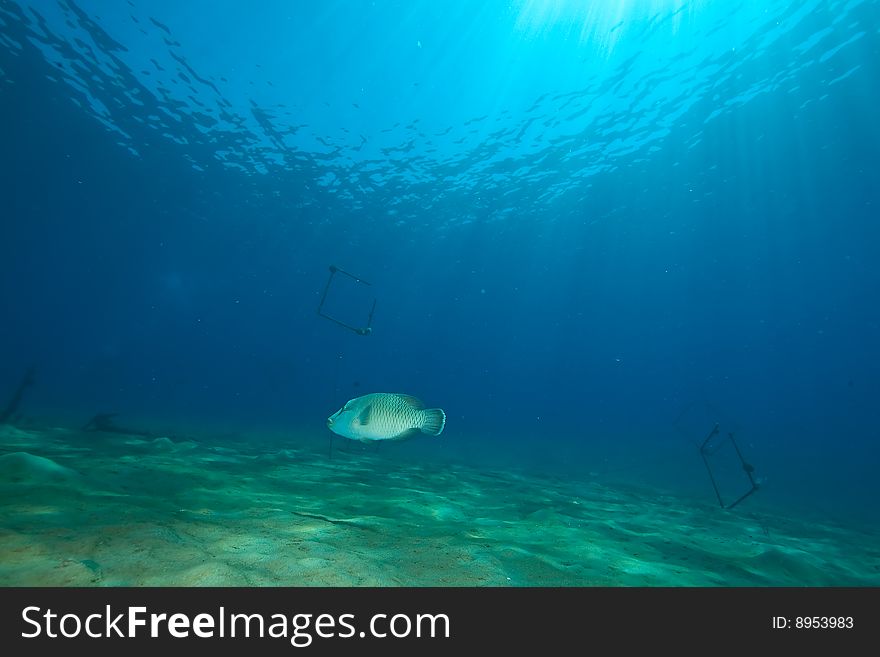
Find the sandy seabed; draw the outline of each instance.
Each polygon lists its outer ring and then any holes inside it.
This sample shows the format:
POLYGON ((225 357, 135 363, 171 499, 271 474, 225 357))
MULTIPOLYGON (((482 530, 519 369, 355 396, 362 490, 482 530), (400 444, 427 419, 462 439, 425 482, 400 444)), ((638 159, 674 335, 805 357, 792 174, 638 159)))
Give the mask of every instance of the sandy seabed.
POLYGON ((61 428, 36 431, 0 427, 0 586, 844 586, 880 585, 880 542, 876 528, 856 528, 779 513, 737 513, 654 489, 615 485, 596 478, 576 479, 504 470, 487 471, 462 464, 401 462, 382 452, 319 450, 313 442, 287 448, 244 441, 195 441, 79 432, 61 428))

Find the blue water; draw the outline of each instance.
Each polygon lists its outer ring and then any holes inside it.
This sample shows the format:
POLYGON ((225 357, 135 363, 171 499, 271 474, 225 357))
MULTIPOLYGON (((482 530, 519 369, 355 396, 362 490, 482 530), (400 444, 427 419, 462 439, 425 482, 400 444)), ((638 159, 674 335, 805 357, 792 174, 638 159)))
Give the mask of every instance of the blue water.
POLYGON ((37 379, 21 401, 22 422, 80 425, 97 412, 118 412, 124 424, 253 435, 269 430, 324 439, 326 418, 351 397, 375 391, 407 392, 446 410, 448 421, 441 440, 421 438, 389 447, 387 458, 465 458, 477 463, 555 469, 565 477, 595 471, 715 499, 696 447, 714 420, 687 411, 708 403, 732 430, 763 486, 750 500, 835 517, 876 516, 880 391, 880 135, 875 108, 880 98, 880 3, 873 1, 576 0, 305 2, 0 0, 0 191, 3 217, 0 244, 0 404, 31 365, 37 379), (332 264, 371 283, 367 286, 336 276, 327 295, 334 314, 362 327, 376 299, 371 335, 361 336, 316 314, 332 264))

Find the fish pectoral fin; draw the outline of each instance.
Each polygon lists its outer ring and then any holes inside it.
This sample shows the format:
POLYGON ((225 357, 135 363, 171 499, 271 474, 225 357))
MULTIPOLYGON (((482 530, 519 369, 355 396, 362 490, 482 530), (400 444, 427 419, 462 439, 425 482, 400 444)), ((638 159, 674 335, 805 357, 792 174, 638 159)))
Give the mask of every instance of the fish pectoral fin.
POLYGON ((369 423, 372 412, 372 404, 369 404, 364 408, 358 416, 358 421, 360 425, 365 426, 369 423))

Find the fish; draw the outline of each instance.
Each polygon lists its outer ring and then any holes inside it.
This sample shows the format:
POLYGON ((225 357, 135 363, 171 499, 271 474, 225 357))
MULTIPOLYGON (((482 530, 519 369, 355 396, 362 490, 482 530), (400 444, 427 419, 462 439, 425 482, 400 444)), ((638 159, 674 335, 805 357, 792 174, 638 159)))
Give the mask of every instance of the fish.
POLYGON ((440 435, 446 424, 446 413, 440 408, 426 409, 424 403, 416 397, 399 393, 371 393, 350 400, 340 409, 327 419, 327 427, 338 435, 354 440, 365 442, 389 440, 401 440, 421 433, 434 436, 440 435))

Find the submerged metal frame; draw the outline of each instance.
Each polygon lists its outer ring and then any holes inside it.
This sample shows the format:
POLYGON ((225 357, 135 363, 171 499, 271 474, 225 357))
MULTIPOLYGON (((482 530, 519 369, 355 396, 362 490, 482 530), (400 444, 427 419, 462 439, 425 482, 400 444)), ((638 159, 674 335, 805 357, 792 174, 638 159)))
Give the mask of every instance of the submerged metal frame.
POLYGON ((732 444, 751 485, 751 488, 729 505, 725 505, 717 485, 708 457, 710 455, 719 449, 722 443, 719 443, 714 450, 710 450, 709 442, 720 433, 720 427, 716 423, 700 446, 700 453, 706 466, 712 485, 721 508, 727 509, 731 509, 759 489, 759 485, 753 477, 754 467, 745 460, 734 438, 733 432, 728 432, 727 437, 732 444))
POLYGON ((330 274, 324 289, 317 311, 318 315, 331 321, 360 335, 368 335, 372 333, 371 326, 376 305, 376 299, 374 298, 366 326, 364 327, 355 327, 344 322, 323 312, 323 306, 334 277, 338 273, 348 276, 358 283, 371 286, 371 284, 356 276, 333 265, 329 265, 330 274))

